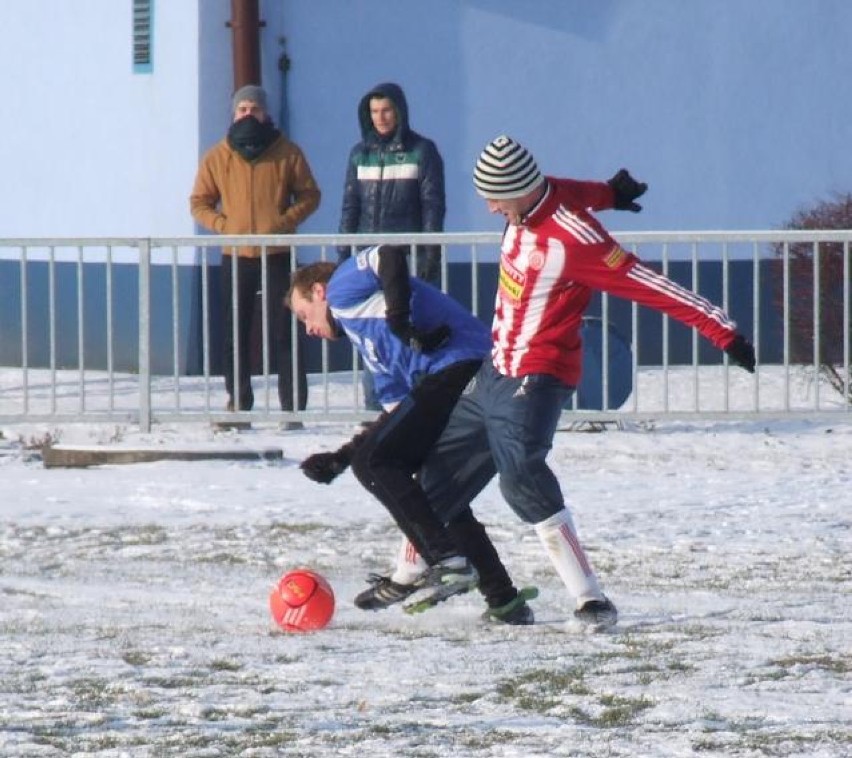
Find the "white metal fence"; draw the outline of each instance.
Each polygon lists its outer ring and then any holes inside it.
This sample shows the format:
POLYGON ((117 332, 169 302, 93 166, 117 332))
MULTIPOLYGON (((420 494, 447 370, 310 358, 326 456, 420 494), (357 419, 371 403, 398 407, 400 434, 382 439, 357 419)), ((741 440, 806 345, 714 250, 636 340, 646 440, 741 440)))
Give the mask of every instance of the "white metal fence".
MULTIPOLYGON (((271 245, 290 245, 300 263, 316 259, 336 260, 337 246, 379 243, 442 245, 441 285, 452 290, 452 277, 465 270, 464 294, 475 313, 489 320, 493 291, 482 282, 482 264, 496 263, 500 234, 351 235, 305 235, 240 237, 0 239, 0 423, 105 421, 137 424, 146 432, 155 423, 190 421, 252 421, 257 422, 359 420, 375 415, 361 408, 357 360, 346 371, 334 371, 327 343, 309 380, 310 393, 306 412, 280 412, 265 339, 260 339, 262 371, 254 380, 256 401, 252 412, 225 413, 224 381, 212 369, 217 347, 210 331, 216 316, 211 278, 221 245, 258 245, 265 251, 271 245), (187 367, 187 342, 197 342, 198 365, 187 367)), ((710 351, 695 333, 688 336, 688 359, 676 359, 671 324, 660 315, 658 326, 641 328, 640 309, 604 295, 599 303, 603 334, 600 410, 566 410, 568 420, 650 419, 664 417, 850 417, 850 231, 770 232, 617 233, 621 245, 667 273, 686 267, 689 287, 701 291, 709 264, 718 294, 707 297, 732 311, 732 293, 739 290, 759 358, 757 372, 751 376, 710 351), (609 408, 609 326, 617 309, 628 316, 627 337, 632 346, 629 398, 618 408, 609 408), (742 276, 751 280, 744 297, 742 276)), ((262 315, 269 307, 264 286, 259 297, 262 315)), ((294 341, 299 329, 291 319, 294 341)))

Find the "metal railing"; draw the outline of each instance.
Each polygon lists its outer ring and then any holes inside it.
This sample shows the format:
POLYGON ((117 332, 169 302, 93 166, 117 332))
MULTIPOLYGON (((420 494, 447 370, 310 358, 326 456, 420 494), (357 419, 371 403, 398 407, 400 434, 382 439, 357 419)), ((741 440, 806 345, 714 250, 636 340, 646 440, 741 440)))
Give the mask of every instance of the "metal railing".
MULTIPOLYGON (((440 285, 452 292, 456 273, 466 270, 463 297, 476 314, 489 321, 494 290, 483 283, 483 264, 496 264, 499 233, 459 234, 233 236, 229 237, 0 239, 2 298, 0 317, 0 423, 105 421, 138 424, 144 432, 157 423, 194 421, 215 422, 357 421, 375 416, 361 407, 358 361, 347 346, 348 368, 335 371, 330 346, 324 342, 309 378, 310 395, 306 411, 279 411, 266 334, 269 304, 265 286, 261 288, 259 400, 252 411, 225 412, 223 380, 214 366, 219 345, 212 337, 218 311, 211 273, 220 247, 249 245, 261 247, 265 282, 268 247, 288 245, 299 262, 318 259, 336 260, 339 245, 361 246, 378 242, 410 245, 416 263, 416 245, 441 245, 440 285), (197 366, 188 357, 190 343, 196 345, 197 366)), ((677 358, 672 326, 664 315, 657 326, 640 329, 640 309, 604 295, 598 301, 603 326, 601 356, 602 407, 596 410, 568 409, 570 420, 653 419, 663 417, 850 417, 850 231, 798 232, 768 231, 764 232, 616 233, 621 245, 671 276, 673 269, 689 271, 686 286, 701 291, 708 264, 719 293, 707 297, 730 311, 732 290, 744 273, 752 281, 745 316, 759 357, 776 353, 776 359, 761 360, 754 376, 730 366, 719 351, 709 350, 694 331, 688 338, 687 358, 677 358), (632 345, 629 398, 617 408, 609 407, 611 328, 619 309, 632 345), (767 313, 773 313, 779 329, 766 331, 767 313), (829 354, 835 375, 825 374, 829 354)), ((293 384, 296 388, 298 351, 294 351, 293 384)), ((296 345, 298 325, 291 319, 291 338, 296 345)))

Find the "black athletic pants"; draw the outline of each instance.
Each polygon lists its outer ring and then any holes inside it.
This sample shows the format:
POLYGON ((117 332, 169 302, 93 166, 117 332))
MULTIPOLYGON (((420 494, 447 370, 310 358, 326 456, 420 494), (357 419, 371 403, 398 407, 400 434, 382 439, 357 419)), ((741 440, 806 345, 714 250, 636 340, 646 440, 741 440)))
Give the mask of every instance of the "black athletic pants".
POLYGON ((481 524, 474 517, 469 507, 463 508, 446 526, 440 521, 415 476, 440 436, 460 395, 480 366, 481 361, 468 361, 455 364, 435 374, 426 376, 396 408, 372 428, 357 449, 351 465, 355 476, 385 507, 427 563, 431 565, 446 557, 461 554, 469 559, 480 575, 480 589, 490 606, 495 607, 510 601, 518 594, 494 547, 481 524))

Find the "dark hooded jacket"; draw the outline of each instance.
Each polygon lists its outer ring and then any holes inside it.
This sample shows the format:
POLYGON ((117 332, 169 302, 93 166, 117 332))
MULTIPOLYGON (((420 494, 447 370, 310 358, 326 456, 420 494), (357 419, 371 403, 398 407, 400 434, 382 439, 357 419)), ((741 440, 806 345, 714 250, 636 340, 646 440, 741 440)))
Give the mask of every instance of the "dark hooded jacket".
MULTIPOLYGON (((347 168, 339 232, 344 233, 370 233, 443 232, 445 201, 443 161, 434 143, 409 128, 407 101, 400 85, 386 82, 373 88, 359 101, 358 112, 362 140, 351 149, 347 168), (389 98, 396 108, 397 130, 386 138, 380 137, 373 127, 370 115, 370 99, 376 96, 389 98)), ((431 279, 440 260, 440 247, 428 246, 418 258, 420 274, 431 272, 431 279)), ((350 247, 340 247, 339 252, 341 259, 350 256, 350 247)))

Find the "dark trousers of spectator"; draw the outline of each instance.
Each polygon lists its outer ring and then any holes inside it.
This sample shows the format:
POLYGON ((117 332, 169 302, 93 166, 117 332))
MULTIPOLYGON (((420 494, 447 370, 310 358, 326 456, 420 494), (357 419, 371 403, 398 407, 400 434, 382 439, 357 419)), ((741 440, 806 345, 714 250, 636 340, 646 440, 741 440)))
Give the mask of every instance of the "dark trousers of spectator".
MULTIPOLYGON (((232 255, 223 255, 221 270, 221 292, 223 305, 224 355, 224 374, 226 390, 235 410, 251 410, 255 401, 251 384, 251 337, 256 308, 262 319, 262 301, 259 296, 262 288, 262 258, 236 257, 236 309, 234 305, 234 275, 232 255), (234 365, 234 323, 235 313, 238 333, 237 372, 234 365), (235 397, 238 384, 239 398, 235 397)), ((293 355, 291 314, 282 301, 288 289, 291 270, 291 257, 289 253, 267 255, 267 308, 266 341, 270 370, 278 373, 278 395, 281 410, 293 411, 293 355)), ((297 340, 297 410, 305 410, 307 399, 307 382, 301 340, 297 340)))

